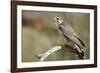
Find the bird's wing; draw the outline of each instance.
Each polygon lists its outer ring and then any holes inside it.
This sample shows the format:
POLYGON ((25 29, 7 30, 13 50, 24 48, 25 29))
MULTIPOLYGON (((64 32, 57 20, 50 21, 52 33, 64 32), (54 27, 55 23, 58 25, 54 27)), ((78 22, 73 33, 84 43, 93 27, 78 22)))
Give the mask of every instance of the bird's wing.
POLYGON ((59 30, 62 32, 63 36, 67 39, 69 39, 79 46, 80 48, 84 48, 82 47, 85 46, 85 44, 81 41, 80 37, 76 34, 72 28, 68 26, 62 26, 64 25, 60 26, 59 25, 59 30))
POLYGON ((80 37, 77 37, 76 35, 76 37, 80 42, 82 45, 82 46, 86 47, 82 40, 81 41, 80 37))

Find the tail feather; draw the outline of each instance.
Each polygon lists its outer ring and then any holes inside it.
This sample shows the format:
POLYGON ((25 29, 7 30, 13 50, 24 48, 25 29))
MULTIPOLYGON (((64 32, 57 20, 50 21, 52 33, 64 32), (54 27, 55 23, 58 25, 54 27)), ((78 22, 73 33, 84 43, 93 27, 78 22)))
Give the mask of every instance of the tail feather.
POLYGON ((84 52, 80 53, 78 51, 78 55, 79 59, 85 59, 84 52))
POLYGON ((79 59, 85 59, 84 52, 84 51, 75 44, 75 48, 77 51, 79 59))

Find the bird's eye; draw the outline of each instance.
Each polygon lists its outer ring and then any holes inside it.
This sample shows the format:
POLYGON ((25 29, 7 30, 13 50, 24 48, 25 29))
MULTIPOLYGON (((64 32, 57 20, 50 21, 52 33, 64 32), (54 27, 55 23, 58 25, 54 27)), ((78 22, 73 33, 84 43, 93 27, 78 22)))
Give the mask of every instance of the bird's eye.
POLYGON ((59 18, 56 19, 59 20, 59 18))

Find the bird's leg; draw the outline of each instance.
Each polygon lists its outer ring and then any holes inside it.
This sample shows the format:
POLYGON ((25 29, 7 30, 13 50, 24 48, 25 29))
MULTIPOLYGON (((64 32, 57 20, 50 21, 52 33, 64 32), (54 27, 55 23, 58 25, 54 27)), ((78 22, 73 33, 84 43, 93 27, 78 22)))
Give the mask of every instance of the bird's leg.
POLYGON ((66 40, 65 42, 64 40, 64 45, 72 45, 72 42, 70 40, 66 40))

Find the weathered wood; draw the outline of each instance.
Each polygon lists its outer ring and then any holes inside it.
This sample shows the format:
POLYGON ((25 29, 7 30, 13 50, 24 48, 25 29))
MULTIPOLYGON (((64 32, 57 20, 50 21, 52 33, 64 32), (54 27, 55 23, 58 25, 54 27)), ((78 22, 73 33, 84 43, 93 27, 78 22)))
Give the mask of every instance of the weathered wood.
POLYGON ((77 50, 73 47, 69 45, 57 45, 59 46, 55 46, 46 52, 42 54, 37 55, 37 56, 39 59, 39 61, 44 61, 47 57, 53 53, 55 53, 57 51, 63 50, 67 52, 75 53, 78 54, 77 50))

